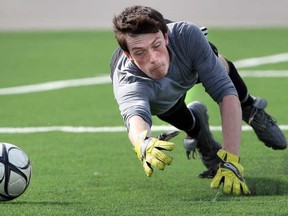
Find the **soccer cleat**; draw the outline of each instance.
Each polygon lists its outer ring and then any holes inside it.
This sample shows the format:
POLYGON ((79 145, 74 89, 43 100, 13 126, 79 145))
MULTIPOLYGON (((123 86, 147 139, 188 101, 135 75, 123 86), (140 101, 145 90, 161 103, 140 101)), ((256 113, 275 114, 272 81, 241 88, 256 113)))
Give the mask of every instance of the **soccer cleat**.
POLYGON ((242 119, 253 128, 259 140, 263 142, 266 146, 276 150, 285 149, 287 146, 287 141, 284 134, 283 133, 276 123, 276 119, 275 119, 264 111, 264 110, 267 105, 268 104, 266 100, 262 98, 256 98, 252 106, 249 106, 242 108, 242 119))
POLYGON ((199 122, 200 124, 200 130, 198 134, 195 139, 197 142, 197 147, 196 147, 200 155, 202 161, 205 166, 209 169, 218 169, 218 166, 221 161, 221 160, 217 155, 218 150, 221 149, 221 146, 213 137, 209 127, 207 109, 205 105, 199 102, 193 102, 187 105, 188 108, 199 122))
POLYGON ((198 141, 197 140, 192 138, 188 136, 184 138, 184 148, 186 151, 186 155, 188 160, 192 159, 191 158, 195 159, 196 157, 196 150, 198 143, 198 141))

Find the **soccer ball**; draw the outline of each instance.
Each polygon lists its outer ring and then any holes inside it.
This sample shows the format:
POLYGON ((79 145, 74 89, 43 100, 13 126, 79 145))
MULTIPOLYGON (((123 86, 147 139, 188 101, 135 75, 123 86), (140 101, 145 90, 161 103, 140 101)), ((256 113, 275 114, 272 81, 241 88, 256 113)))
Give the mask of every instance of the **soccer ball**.
POLYGON ((16 198, 22 195, 27 188, 30 182, 32 168, 28 157, 23 150, 16 146, 12 144, 6 143, 0 143, 0 201, 8 201, 16 198))

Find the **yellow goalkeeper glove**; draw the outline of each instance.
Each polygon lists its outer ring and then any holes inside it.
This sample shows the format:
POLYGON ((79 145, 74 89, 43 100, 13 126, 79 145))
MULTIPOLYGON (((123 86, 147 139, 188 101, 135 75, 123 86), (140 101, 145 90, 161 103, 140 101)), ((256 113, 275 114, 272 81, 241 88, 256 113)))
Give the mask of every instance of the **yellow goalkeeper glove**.
MULTIPOLYGON (((134 149, 136 153, 138 158, 142 163, 144 170, 147 176, 151 176, 153 172, 153 170, 152 166, 155 167, 160 170, 164 170, 165 166, 166 165, 170 165, 173 159, 173 158, 169 156, 164 154, 161 150, 171 151, 174 147, 174 143, 165 141, 155 138, 151 137, 147 137, 148 130, 144 130, 140 135, 140 136, 137 141, 134 149)), ((171 139, 173 136, 172 134, 171 139)))
POLYGON ((243 176, 244 168, 240 165, 239 161, 240 159, 239 157, 226 151, 222 149, 220 149, 217 154, 223 161, 219 166, 219 168, 215 176, 212 180, 211 184, 211 188, 219 188, 220 184, 223 183, 223 192, 228 194, 241 195, 239 194, 249 195, 250 191, 244 180, 243 176))

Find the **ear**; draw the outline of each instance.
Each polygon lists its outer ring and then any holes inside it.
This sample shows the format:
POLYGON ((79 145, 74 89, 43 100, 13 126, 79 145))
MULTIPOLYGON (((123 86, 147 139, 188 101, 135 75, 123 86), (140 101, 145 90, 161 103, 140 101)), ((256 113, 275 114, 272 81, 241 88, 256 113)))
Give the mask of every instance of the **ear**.
POLYGON ((164 37, 165 39, 165 41, 166 47, 169 43, 168 33, 165 33, 164 37))
POLYGON ((124 51, 123 51, 127 58, 132 61, 133 60, 130 54, 128 53, 130 52, 124 51))

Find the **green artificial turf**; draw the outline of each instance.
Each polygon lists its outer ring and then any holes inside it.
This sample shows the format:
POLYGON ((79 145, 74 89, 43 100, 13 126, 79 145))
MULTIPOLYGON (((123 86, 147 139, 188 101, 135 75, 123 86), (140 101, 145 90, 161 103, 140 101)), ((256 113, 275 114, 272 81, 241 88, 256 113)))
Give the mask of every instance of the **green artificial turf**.
MULTIPOLYGON (((0 215, 52 215, 167 215, 288 215, 288 151, 274 151, 264 146, 252 131, 245 131, 242 136, 241 153, 241 163, 245 168, 245 177, 252 194, 251 196, 238 196, 224 195, 220 189, 210 189, 210 180, 197 178, 197 175, 205 169, 198 156, 195 160, 187 160, 182 143, 185 136, 183 132, 173 140, 176 144, 176 149, 168 154, 174 157, 173 163, 162 171, 156 170, 151 178, 146 177, 128 139, 126 132, 78 133, 60 132, 50 132, 21 134, 13 133, 0 133, 0 141, 16 144, 28 154, 33 167, 31 183, 25 193, 13 201, 0 203, 0 215)), ((117 47, 112 32, 106 31, 88 32, 0 32, 0 89, 10 87, 56 81, 109 75, 109 63, 113 50, 117 47)), ((49 91, 11 95, 0 95, 0 128, 10 127, 83 126, 99 127, 124 126, 113 95, 111 83, 98 85, 75 87, 49 91)), ((209 29, 209 39, 218 46, 220 52, 232 60, 237 60, 278 54, 288 52, 287 42, 288 29, 209 29)), ((286 110, 288 103, 285 94, 288 90, 287 77, 275 78, 266 78, 244 77, 250 92, 256 96, 262 96, 270 102, 267 111, 277 118, 279 124, 288 125, 286 110)), ((192 99, 203 101, 208 107, 211 125, 220 125, 219 111, 217 106, 207 95, 201 86, 196 86, 192 99)), ((288 61, 280 63, 248 68, 250 70, 288 70, 288 61)), ((216 138, 221 140, 221 131, 212 131, 216 138)), ((158 119, 154 118, 155 125, 167 125, 158 119)), ((154 136, 161 131, 154 131, 154 136)))

